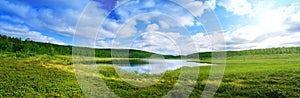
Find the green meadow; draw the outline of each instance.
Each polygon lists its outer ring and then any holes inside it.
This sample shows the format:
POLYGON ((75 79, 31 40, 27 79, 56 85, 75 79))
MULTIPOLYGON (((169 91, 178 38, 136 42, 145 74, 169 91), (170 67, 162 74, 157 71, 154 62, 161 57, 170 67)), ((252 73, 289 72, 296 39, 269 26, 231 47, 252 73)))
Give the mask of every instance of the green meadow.
MULTIPOLYGON (((262 55, 238 56, 228 57, 227 60, 226 69, 221 83, 214 97, 299 97, 300 85, 300 54, 274 54, 272 55, 262 55)), ((67 56, 57 55, 53 56, 45 55, 37 55, 32 57, 26 58, 7 57, 0 59, 1 64, 0 69, 0 97, 84 97, 84 96, 76 79, 74 72, 74 66, 67 62, 71 62, 71 56, 67 56)), ((147 87, 136 87, 127 83, 120 78, 111 64, 107 64, 104 66, 98 66, 99 74, 109 88, 117 95, 121 97, 145 97, 149 96, 154 97, 165 95, 174 85, 177 81, 180 69, 172 71, 167 71, 159 81, 155 85, 147 87)), ((199 72, 197 84, 189 97, 199 97, 205 87, 210 70, 210 66, 201 67, 199 72)), ((184 67, 192 73, 196 73, 194 68, 184 67)), ((153 80, 150 78, 146 78, 143 82, 153 80)), ((172 96, 176 98, 181 96, 172 96)), ((134 74, 129 72, 126 74, 134 74)), ((132 80, 138 82, 139 80, 132 80)))
MULTIPOLYGON (((72 57, 71 52, 67 52, 72 48, 69 46, 58 46, 47 43, 38 43, 30 41, 23 41, 12 38, 9 39, 5 37, 1 36, 0 67, 0 97, 85 97, 85 96, 78 83, 74 70, 76 66, 72 62, 72 57), (26 46, 31 44, 35 47, 42 47, 37 51, 26 46), (8 42, 10 46, 5 46, 8 42), (20 45, 24 47, 16 47, 20 45), (51 48, 44 48, 50 46, 51 48)), ((215 97, 300 97, 300 47, 292 47, 290 48, 280 48, 262 49, 239 51, 231 51, 227 52, 225 72, 219 87, 214 96, 215 97)), ((137 76, 142 78, 140 79, 134 79, 130 77, 122 77, 116 72, 120 70, 111 64, 111 59, 108 53, 101 54, 97 54, 103 52, 111 50, 96 50, 96 57, 96 62, 101 63, 97 68, 98 74, 86 74, 89 76, 97 76, 96 79, 102 79, 106 86, 118 96, 123 97, 161 97, 167 94, 173 89, 174 85, 178 82, 185 84, 189 84, 191 80, 178 80, 181 70, 185 70, 192 75, 199 75, 192 93, 188 96, 194 98, 201 96, 205 87, 208 82, 208 78, 211 71, 212 66, 204 66, 197 70, 193 67, 185 67, 175 70, 168 71, 160 75, 163 77, 159 78, 159 74, 144 74, 138 75, 134 72, 123 72, 122 75, 129 76, 137 76), (144 87, 139 87, 129 84, 128 81, 138 84, 157 82, 155 84, 144 87)), ((133 50, 131 54, 130 62, 134 63, 141 58, 146 58, 154 53, 142 52, 144 51, 133 50)), ((200 53, 200 60, 194 60, 194 62, 210 62, 210 53, 200 53)), ((185 95, 182 90, 178 89, 173 91, 170 97, 181 97, 185 95)), ((99 94, 100 97, 108 97, 111 95, 99 94)), ((172 56, 166 56, 164 57, 174 59, 179 58, 172 56)), ((102 87, 102 85, 92 85, 92 87, 102 87)), ((184 87, 190 85, 178 85, 184 87)), ((102 91, 104 93, 110 91, 102 91)), ((122 58, 117 59, 122 60, 122 58)))

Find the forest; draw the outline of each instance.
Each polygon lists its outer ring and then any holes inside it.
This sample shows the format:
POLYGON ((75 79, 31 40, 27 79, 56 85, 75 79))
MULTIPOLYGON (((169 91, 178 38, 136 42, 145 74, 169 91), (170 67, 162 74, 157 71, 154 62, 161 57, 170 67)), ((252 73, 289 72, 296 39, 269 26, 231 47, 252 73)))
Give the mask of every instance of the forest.
MULTIPOLYGON (((15 53, 10 56, 21 57, 25 57, 34 56, 39 54, 56 55, 72 55, 72 46, 68 45, 66 46, 49 43, 35 42, 31 40, 28 38, 24 40, 23 40, 20 38, 11 37, 3 35, 0 35, 0 53, 2 52, 6 52, 15 53)), ((153 53, 148 52, 139 50, 135 50, 117 49, 113 49, 116 51, 129 51, 129 57, 132 58, 143 58, 150 57, 153 53)), ((111 49, 95 49, 95 57, 111 57, 111 49)), ((81 48, 87 48, 85 47, 78 47, 81 48)), ((88 48, 91 49, 93 48, 88 48)))

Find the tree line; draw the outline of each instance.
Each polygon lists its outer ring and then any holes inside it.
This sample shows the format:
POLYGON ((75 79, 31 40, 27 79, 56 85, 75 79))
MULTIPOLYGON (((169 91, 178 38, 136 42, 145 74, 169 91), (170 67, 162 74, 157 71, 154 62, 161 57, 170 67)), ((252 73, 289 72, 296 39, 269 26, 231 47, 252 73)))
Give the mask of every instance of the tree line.
MULTIPOLYGON (((272 48, 258 49, 243 50, 239 51, 227 51, 225 52, 227 57, 237 56, 254 55, 262 55, 279 54, 300 54, 300 47, 280 47, 276 48, 272 48)), ((195 55, 195 54, 199 55, 199 58, 210 58, 212 56, 212 52, 203 52, 201 53, 197 53, 188 55, 188 56, 195 55)))
MULTIPOLYGON (((72 46, 68 45, 66 46, 62 45, 58 45, 50 43, 35 42, 31 40, 28 38, 24 40, 20 39, 22 38, 18 38, 2 35, 0 35, 0 53, 6 52, 13 53, 14 53, 15 56, 19 57, 23 57, 34 56, 38 54, 57 55, 72 55, 72 46)), ((149 52, 137 50, 119 49, 113 49, 114 52, 123 51, 127 51, 130 53, 118 53, 117 55, 124 57, 124 55, 128 56, 131 58, 145 58, 149 57, 154 54, 149 52)), ((95 50, 94 55, 97 57, 111 57, 112 49, 96 49, 83 47, 79 47, 79 48, 86 49, 90 49, 95 50)))
MULTIPOLYGON (((7 52, 14 53, 15 56, 20 57, 34 56, 38 54, 59 55, 72 55, 72 46, 68 45, 69 46, 59 45, 58 45, 50 43, 34 42, 27 38, 27 39, 23 40, 20 38, 11 37, 3 35, 0 35, 0 53, 7 52)), ((119 57, 140 58, 148 58, 155 54, 155 53, 146 52, 146 51, 127 49, 95 49, 82 47, 82 48, 95 50, 95 53, 94 51, 96 57, 112 57, 112 52, 117 55, 113 55, 113 57, 119 57)), ((285 47, 282 47, 278 48, 273 48, 259 49, 255 49, 239 51, 226 51, 227 56, 233 56, 252 55, 258 55, 279 54, 296 54, 294 53, 300 54, 300 47, 291 47, 287 48, 285 47)), ((199 55, 199 58, 210 58, 212 53, 210 52, 204 52, 202 53, 197 53, 188 55, 186 56, 191 56, 196 54, 199 55)), ((178 59, 182 56, 163 55, 165 59, 166 58, 171 58, 178 59)))
POLYGON ((23 40, 20 38, 11 37, 3 35, 0 35, 0 51, 3 52, 11 52, 16 54, 16 56, 33 56, 37 54, 45 54, 54 55, 58 54, 65 55, 70 55, 72 52, 72 47, 68 46, 65 46, 48 43, 35 42, 31 40, 28 38, 24 40, 23 40))

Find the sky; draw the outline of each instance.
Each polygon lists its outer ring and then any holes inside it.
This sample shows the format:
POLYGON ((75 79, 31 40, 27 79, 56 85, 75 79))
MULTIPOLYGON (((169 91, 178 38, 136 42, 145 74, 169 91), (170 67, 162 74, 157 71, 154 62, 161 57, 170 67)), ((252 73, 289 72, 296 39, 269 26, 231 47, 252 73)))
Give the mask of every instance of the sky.
POLYGON ((127 48, 143 50, 163 54, 169 54, 173 55, 188 54, 198 52, 214 51, 213 44, 217 39, 210 37, 214 34, 219 34, 220 40, 224 40, 225 50, 239 50, 265 48, 280 47, 287 47, 300 46, 300 1, 296 0, 74 0, 71 2, 68 0, 2 0, 0 3, 0 34, 24 39, 29 38, 34 41, 43 42, 47 42, 62 45, 74 45, 85 46, 97 48, 127 48))

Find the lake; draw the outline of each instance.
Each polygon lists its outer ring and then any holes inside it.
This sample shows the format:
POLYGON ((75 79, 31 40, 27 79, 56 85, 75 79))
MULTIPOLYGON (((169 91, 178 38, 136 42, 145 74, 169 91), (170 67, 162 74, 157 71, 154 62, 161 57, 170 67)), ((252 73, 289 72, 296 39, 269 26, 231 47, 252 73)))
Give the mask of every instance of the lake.
POLYGON ((145 73, 152 74, 158 74, 163 73, 168 70, 174 70, 180 68, 184 66, 192 67, 197 66, 210 66, 213 64, 202 63, 190 62, 186 60, 160 60, 148 59, 144 59, 146 60, 141 60, 141 62, 148 62, 146 63, 133 63, 127 64, 115 63, 112 65, 116 66, 121 69, 121 70, 130 72, 135 71, 139 74, 145 73))

